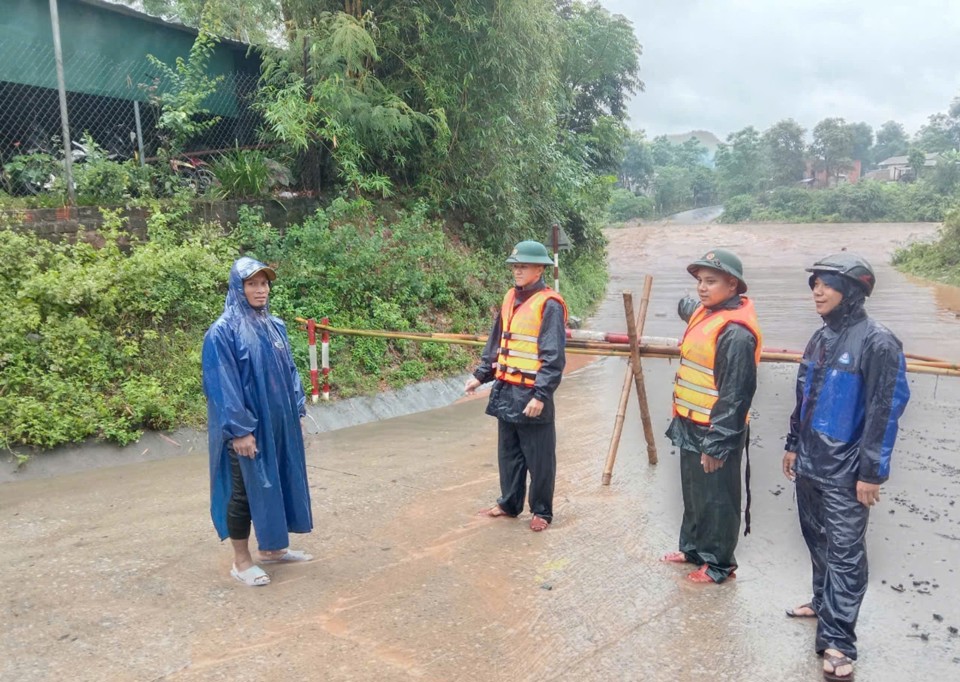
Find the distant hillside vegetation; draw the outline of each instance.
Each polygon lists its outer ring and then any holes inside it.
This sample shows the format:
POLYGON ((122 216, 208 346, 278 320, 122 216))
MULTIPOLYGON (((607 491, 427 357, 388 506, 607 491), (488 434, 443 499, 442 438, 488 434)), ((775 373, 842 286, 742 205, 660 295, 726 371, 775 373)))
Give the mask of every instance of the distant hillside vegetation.
POLYGON ((716 151, 718 144, 722 141, 715 135, 709 131, 697 130, 684 133, 666 135, 667 139, 672 143, 677 144, 681 144, 692 138, 697 138, 708 150, 711 157, 713 157, 716 151))

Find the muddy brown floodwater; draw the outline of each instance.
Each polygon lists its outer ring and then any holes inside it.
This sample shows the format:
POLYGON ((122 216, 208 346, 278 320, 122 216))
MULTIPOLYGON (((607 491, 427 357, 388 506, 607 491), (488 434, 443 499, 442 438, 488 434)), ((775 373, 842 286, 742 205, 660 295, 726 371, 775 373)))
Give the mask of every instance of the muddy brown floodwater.
MULTIPOLYGON (((3 558, 0 654, 1 680, 699 680, 820 680, 819 661, 813 651, 813 623, 785 619, 783 609, 809 597, 809 563, 796 520, 795 499, 779 468, 796 366, 763 364, 753 423, 753 532, 738 545, 738 580, 706 588, 684 582, 682 568, 657 563, 659 554, 675 548, 680 515, 678 461, 665 437, 673 366, 661 359, 643 361, 661 463, 649 466, 635 400, 631 400, 612 486, 599 484, 626 364, 620 359, 603 359, 570 372, 558 393, 559 468, 554 526, 539 535, 527 530, 528 514, 519 520, 481 519, 473 514, 497 496, 495 421, 483 415, 484 399, 466 400, 442 409, 323 434, 308 443, 316 530, 296 543, 319 557, 307 565, 275 567, 270 587, 249 589, 229 579, 230 551, 217 543, 209 521, 206 458, 194 455, 0 485, 0 548, 3 558)), ((910 280, 886 265, 896 245, 934 233, 931 225, 797 225, 732 226, 668 224, 609 231, 611 287, 589 328, 623 331, 622 289, 639 294, 644 273, 655 276, 646 334, 677 337, 684 327, 675 314, 676 299, 694 288, 684 266, 711 246, 733 247, 741 256, 769 345, 799 349, 818 325, 802 269, 816 257, 844 246, 873 258, 880 282, 867 308, 914 352, 960 360, 960 298, 955 291, 910 280)), ((960 512, 955 505, 960 487, 957 423, 960 379, 910 375, 913 397, 903 421, 891 476, 869 526, 870 585, 859 623, 858 680, 960 679, 960 512)))

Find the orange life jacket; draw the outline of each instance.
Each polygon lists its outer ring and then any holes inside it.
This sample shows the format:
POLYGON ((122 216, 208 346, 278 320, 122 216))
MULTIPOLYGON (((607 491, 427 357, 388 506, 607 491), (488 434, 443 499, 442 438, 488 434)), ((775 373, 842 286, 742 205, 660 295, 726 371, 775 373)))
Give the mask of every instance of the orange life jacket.
POLYGON ((680 343, 680 364, 675 378, 673 404, 673 413, 699 424, 709 425, 711 411, 718 398, 718 390, 714 375, 718 338, 723 329, 730 324, 739 324, 747 328, 756 338, 755 362, 759 364, 762 351, 762 337, 753 302, 743 295, 738 309, 710 311, 701 304, 693 313, 680 343))
POLYGON ((539 353, 538 342, 545 304, 551 299, 559 302, 563 308, 565 326, 568 314, 566 305, 560 294, 547 287, 534 293, 519 305, 515 307, 516 289, 512 288, 506 293, 501 308, 501 337, 494 378, 514 385, 532 387, 542 363, 539 353))

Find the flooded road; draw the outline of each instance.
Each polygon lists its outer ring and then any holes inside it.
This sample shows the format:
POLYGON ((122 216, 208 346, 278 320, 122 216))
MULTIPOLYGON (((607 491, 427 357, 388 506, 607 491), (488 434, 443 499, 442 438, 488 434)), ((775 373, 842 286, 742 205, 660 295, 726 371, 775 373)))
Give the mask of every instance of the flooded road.
MULTIPOLYGON (((308 451, 316 530, 296 543, 319 557, 307 565, 275 567, 269 588, 248 589, 229 579, 230 551, 217 543, 209 522, 205 457, 191 456, 0 485, 0 544, 7 573, 0 589, 1 680, 684 680, 822 679, 810 622, 787 620, 782 610, 809 598, 809 561, 799 530, 792 491, 779 471, 796 366, 763 364, 753 424, 753 532, 738 545, 738 579, 716 587, 684 582, 682 569, 656 560, 675 547, 681 512, 678 461, 665 437, 673 366, 663 359, 643 361, 661 463, 649 467, 635 399, 630 403, 612 486, 599 485, 626 364, 620 359, 603 359, 570 373, 558 393, 558 474, 554 525, 543 534, 530 533, 527 515, 517 520, 483 519, 472 514, 497 496, 495 420, 483 415, 484 398, 463 401, 442 409, 323 434, 311 440, 308 451)), ((841 245, 872 258, 880 281, 867 309, 901 337, 908 351, 960 360, 960 301, 953 290, 910 281, 886 264, 897 244, 933 233, 931 225, 725 226, 668 224, 609 231, 611 287, 588 328, 623 332, 622 289, 640 293, 644 273, 655 277, 645 334, 677 337, 684 328, 674 312, 678 297, 694 289, 684 266, 714 245, 732 248, 741 256, 769 346, 800 349, 818 325, 802 267, 841 245)), ((954 427, 960 405, 960 379, 910 375, 913 398, 905 416, 891 477, 869 526, 870 586, 861 615, 857 680, 960 679, 960 510, 960 449, 954 427)))

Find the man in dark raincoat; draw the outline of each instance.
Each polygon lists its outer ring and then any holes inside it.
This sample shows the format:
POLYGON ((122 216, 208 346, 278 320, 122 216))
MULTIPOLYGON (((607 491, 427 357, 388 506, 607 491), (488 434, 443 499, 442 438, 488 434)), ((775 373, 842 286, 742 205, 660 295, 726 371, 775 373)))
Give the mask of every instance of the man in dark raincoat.
POLYGON ((478 367, 464 387, 469 395, 484 382, 494 381, 486 412, 498 419, 498 457, 501 495, 494 506, 481 510, 479 514, 491 517, 516 517, 523 511, 528 470, 530 475, 529 504, 532 515, 530 529, 538 532, 546 529, 553 519, 553 501, 556 473, 556 448, 555 413, 553 395, 560 383, 565 365, 565 330, 567 315, 566 304, 558 293, 547 287, 543 279, 545 267, 553 263, 543 245, 535 241, 524 241, 517 244, 507 261, 512 268, 515 286, 508 291, 494 322, 478 367))
POLYGON ((679 550, 662 556, 662 561, 694 564, 699 567, 686 577, 697 583, 720 583, 735 576, 736 563, 734 552, 738 541, 741 513, 741 459, 748 437, 748 414, 756 388, 762 338, 752 301, 744 295, 747 288, 740 259, 729 251, 717 248, 690 264, 687 269, 697 280, 698 301, 688 296, 680 301, 677 313, 689 323, 680 344, 681 357, 674 385, 673 418, 666 434, 680 451, 681 481, 684 508, 679 537, 679 550))
POLYGON ((797 383, 797 400, 785 446, 783 472, 795 484, 800 526, 811 556, 813 576, 811 602, 787 611, 787 616, 818 619, 815 649, 824 656, 824 677, 828 680, 852 680, 853 662, 857 658, 855 627, 867 585, 868 569, 865 540, 870 507, 879 501, 880 487, 889 477, 891 456, 898 429, 898 421, 910 397, 901 343, 889 330, 868 317, 863 304, 875 286, 875 274, 867 261, 849 251, 823 258, 807 270, 817 312, 825 323, 813 336, 805 349, 797 383))
POLYGON ((269 584, 271 578, 254 562, 248 546, 251 522, 256 532, 261 562, 304 561, 313 557, 289 547, 288 532, 307 533, 313 528, 300 417, 305 414, 305 394, 293 361, 284 323, 269 314, 268 298, 275 271, 253 258, 241 257, 231 268, 224 312, 205 334, 202 353, 203 385, 208 405, 208 433, 212 520, 221 540, 230 537, 235 555, 231 575, 239 581, 252 586, 269 584))

